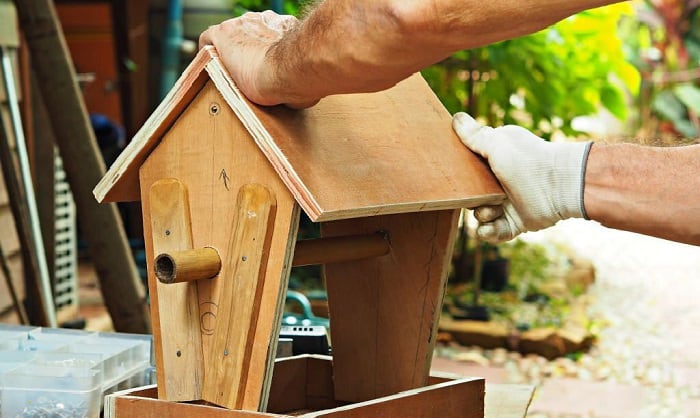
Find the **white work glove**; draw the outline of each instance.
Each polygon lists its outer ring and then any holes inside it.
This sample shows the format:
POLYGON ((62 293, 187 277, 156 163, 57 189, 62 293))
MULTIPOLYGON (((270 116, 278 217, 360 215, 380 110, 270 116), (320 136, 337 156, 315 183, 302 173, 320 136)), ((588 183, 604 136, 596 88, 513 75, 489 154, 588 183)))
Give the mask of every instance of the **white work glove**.
POLYGON ((560 220, 575 217, 587 218, 583 203, 583 190, 586 164, 591 143, 554 143, 545 141, 524 128, 511 125, 495 128, 481 125, 466 113, 457 113, 453 119, 453 128, 466 146, 486 159, 506 192, 507 200, 500 206, 484 206, 475 209, 475 216, 478 221, 477 236, 484 241, 495 243, 509 240, 526 231, 536 231, 553 225, 560 220))

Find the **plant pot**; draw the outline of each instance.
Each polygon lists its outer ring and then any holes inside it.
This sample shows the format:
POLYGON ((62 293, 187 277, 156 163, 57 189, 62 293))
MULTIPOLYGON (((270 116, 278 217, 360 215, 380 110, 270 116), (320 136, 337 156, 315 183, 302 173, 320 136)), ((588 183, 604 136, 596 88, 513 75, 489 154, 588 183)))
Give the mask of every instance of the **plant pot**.
POLYGON ((503 291, 508 282, 509 270, 510 263, 508 259, 504 258, 496 258, 498 259, 486 260, 483 262, 481 282, 481 289, 490 292, 499 292, 503 291))

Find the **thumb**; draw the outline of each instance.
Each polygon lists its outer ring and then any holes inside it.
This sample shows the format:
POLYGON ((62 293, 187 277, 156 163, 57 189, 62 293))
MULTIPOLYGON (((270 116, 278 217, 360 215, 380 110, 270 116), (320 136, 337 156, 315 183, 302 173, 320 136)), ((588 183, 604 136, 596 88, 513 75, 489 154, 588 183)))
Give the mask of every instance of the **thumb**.
POLYGON ((469 115, 463 112, 459 112, 454 115, 453 120, 453 128, 460 138, 461 141, 469 148, 483 157, 487 159, 493 141, 490 140, 494 133, 493 128, 482 125, 476 121, 469 115))
POLYGON ((511 240, 518 235, 518 232, 514 230, 513 225, 510 224, 506 218, 502 216, 491 222, 479 224, 476 230, 476 234, 479 239, 494 244, 511 240))

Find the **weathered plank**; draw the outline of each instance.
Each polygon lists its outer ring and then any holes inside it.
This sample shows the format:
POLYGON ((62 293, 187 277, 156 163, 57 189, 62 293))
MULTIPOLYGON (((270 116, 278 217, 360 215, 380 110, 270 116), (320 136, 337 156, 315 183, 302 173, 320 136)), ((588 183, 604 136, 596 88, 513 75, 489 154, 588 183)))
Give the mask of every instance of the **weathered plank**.
POLYGON ((15 2, 21 27, 31 53, 32 67, 37 77, 38 87, 44 100, 70 185, 72 190, 77 210, 80 214, 78 218, 99 277, 102 294, 117 331, 140 333, 150 332, 150 325, 146 316, 145 293, 123 229, 119 213, 115 205, 99 205, 90 195, 91 190, 104 174, 105 168, 80 92, 74 77, 74 70, 56 14, 53 2, 49 0, 25 0, 15 2))
POLYGON ((266 275, 267 255, 273 231, 269 228, 274 224, 275 199, 268 189, 258 184, 247 184, 240 188, 234 213, 227 262, 227 275, 219 277, 220 283, 219 309, 212 343, 210 346, 202 399, 232 409, 241 409, 244 404, 251 364, 250 363, 257 326, 262 288, 266 275))
MULTIPOLYGON (((199 303, 196 283, 184 283, 164 284, 157 280, 152 280, 151 287, 156 286, 151 297, 152 308, 158 310, 157 322, 153 332, 158 352, 157 378, 160 383, 161 397, 168 400, 181 401, 197 400, 201 399, 202 384, 204 377, 203 358, 201 336, 199 329, 199 303)), ((192 236, 188 196, 184 185, 176 179, 161 179, 150 186, 149 206, 142 209, 149 212, 149 230, 153 248, 155 254, 192 248, 192 236)))

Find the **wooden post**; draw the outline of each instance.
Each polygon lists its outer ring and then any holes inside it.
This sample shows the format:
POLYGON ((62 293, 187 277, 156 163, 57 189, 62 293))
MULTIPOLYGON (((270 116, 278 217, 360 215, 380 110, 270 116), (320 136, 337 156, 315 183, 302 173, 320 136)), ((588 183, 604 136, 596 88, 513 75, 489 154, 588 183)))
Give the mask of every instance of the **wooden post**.
MULTIPOLYGON (((390 250, 390 245, 387 234, 379 232, 373 234, 303 240, 297 242, 292 266, 301 266, 352 261, 376 257, 388 254, 390 250)), ((155 260, 155 274, 159 281, 166 284, 193 281, 212 278, 219 274, 221 267, 221 260, 218 253, 214 248, 208 247, 198 249, 186 250, 159 254, 155 260)))
MULTIPOLYGON (((0 163, 9 198, 9 203, 17 234, 24 264, 26 310, 30 324, 46 326, 49 324, 47 314, 41 302, 42 296, 38 281, 40 275, 38 262, 31 250, 33 246, 31 239, 30 222, 26 206, 23 202, 23 194, 18 171, 16 170, 14 153, 9 145, 14 143, 14 135, 10 127, 5 127, 5 121, 10 121, 9 108, 5 106, 6 96, 4 85, 0 82, 0 132, 0 163)), ((11 4, 0 2, 0 19, 3 23, 0 29, 0 45, 18 47, 19 43, 19 36, 16 24, 16 14, 14 6, 11 4)), ((0 76, 3 71, 0 67, 0 76)))
POLYGON ((219 274, 221 267, 221 260, 217 251, 214 248, 208 247, 196 249, 179 251, 168 253, 163 253, 156 257, 155 262, 155 275, 161 283, 179 283, 212 278, 219 274))
POLYGON ((102 294, 116 330, 124 332, 147 333, 150 327, 145 308, 145 293, 129 248, 116 205, 99 205, 92 196, 92 189, 104 174, 105 168, 77 85, 74 79, 74 71, 52 1, 48 0, 15 0, 21 28, 24 32, 31 54, 33 68, 37 76, 38 86, 48 111, 67 175, 72 189, 83 234, 88 243, 99 279, 102 294))
POLYGON ((390 243, 387 234, 380 232, 372 234, 325 238, 297 241, 292 266, 300 266, 359 260, 361 259, 377 257, 388 254, 390 250, 390 243))

